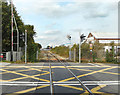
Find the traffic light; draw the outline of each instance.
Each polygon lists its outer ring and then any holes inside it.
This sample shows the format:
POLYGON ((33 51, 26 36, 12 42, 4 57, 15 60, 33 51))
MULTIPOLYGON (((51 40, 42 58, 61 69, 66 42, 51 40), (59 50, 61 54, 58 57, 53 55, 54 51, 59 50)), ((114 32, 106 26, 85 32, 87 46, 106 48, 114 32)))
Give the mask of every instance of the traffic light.
POLYGON ((83 33, 80 37, 82 43, 83 41, 84 40, 85 40, 86 35, 85 37, 83 33))
POLYGON ((70 41, 71 40, 71 36, 69 35, 67 35, 67 37, 70 41))
POLYGON ((24 33, 23 33, 21 34, 20 35, 20 39, 23 40, 24 43, 25 35, 24 33))

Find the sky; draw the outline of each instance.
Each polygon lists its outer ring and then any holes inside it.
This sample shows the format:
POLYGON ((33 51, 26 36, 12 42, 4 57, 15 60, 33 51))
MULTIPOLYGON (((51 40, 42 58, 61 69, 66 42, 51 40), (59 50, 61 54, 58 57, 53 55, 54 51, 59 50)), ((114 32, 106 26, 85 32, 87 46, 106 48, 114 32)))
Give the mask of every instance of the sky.
POLYGON ((55 47, 53 46, 61 45, 65 45, 69 44, 69 40, 67 39, 67 35, 71 35, 71 38, 72 44, 79 43, 79 31, 82 35, 83 32, 86 36, 91 32, 99 32, 103 33, 108 32, 112 35, 115 31, 117 34, 118 30, 118 1, 116 0, 64 0, 64 3, 63 0, 17 0, 13 0, 13 2, 18 12, 22 19, 25 24, 29 24, 34 25, 36 33, 37 33, 35 37, 35 42, 40 43, 43 47, 44 48, 48 46, 49 45, 55 47))

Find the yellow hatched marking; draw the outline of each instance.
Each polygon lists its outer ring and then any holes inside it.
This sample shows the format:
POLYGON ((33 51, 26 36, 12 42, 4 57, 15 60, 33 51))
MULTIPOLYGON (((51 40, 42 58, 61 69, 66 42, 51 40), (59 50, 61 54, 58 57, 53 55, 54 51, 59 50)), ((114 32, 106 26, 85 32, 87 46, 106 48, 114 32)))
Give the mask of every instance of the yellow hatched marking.
POLYGON ((57 85, 60 86, 70 88, 78 90, 83 91, 83 88, 80 88, 68 85, 57 85))
MULTIPOLYGON (((84 71, 95 71, 93 70, 80 69, 74 68, 70 68, 68 69, 72 69, 84 71)), ((120 73, 107 72, 100 72, 102 73, 106 73, 116 75, 120 75, 120 73)))
MULTIPOLYGON (((102 94, 106 95, 108 94, 103 92, 99 92, 97 91, 104 87, 107 85, 101 85, 96 87, 90 90, 92 91, 90 92, 94 93, 102 95, 102 94)), ((82 95, 89 94, 89 93, 86 89, 85 92, 79 95, 82 95)))
MULTIPOLYGON (((44 72, 48 72, 49 71, 45 71, 33 68, 30 68, 26 70, 17 70, 14 72, 19 72, 32 70, 40 71, 44 72)), ((8 72, 2 72, 4 73, 0 73, 1 74, 6 74, 8 72)), ((8 67, 7 69, 9 69, 8 67)), ((41 67, 40 69, 42 69, 41 67)), ((27 68, 28 68, 28 67, 27 66, 27 68)))
POLYGON ((70 68, 68 69, 72 69, 84 71, 92 71, 94 70, 82 69, 74 68, 70 68))
POLYGON ((1 80, 0 78, 0 82, 7 82, 7 80, 1 80))
MULTIPOLYGON (((29 68, 31 70, 41 71, 43 72, 47 72, 49 71, 45 71, 34 68, 28 67, 25 68, 29 68)), ((43 67, 44 68, 39 68, 42 69, 47 69, 43 67)))
MULTIPOLYGON (((77 78, 81 77, 94 74, 100 72, 104 72, 102 71, 108 70, 113 68, 117 68, 115 67, 111 67, 109 68, 108 68, 96 71, 91 72, 86 74, 76 76, 79 77, 77 78)), ((75 79, 75 77, 73 77, 59 81, 57 82, 64 82, 70 80, 75 79)))
POLYGON ((116 75, 120 75, 120 73, 116 73, 110 72, 102 72, 100 73, 104 73, 116 75))
MULTIPOLYGON (((9 80, 0 80, 0 82, 5 81, 13 81, 22 79, 29 78, 27 77, 19 77, 21 78, 16 78, 9 80)), ((39 74, 33 76, 38 76, 45 75, 49 74, 49 72, 47 73, 39 74)))
MULTIPOLYGON (((94 93, 99 93, 101 92, 96 92, 107 85, 100 85, 90 90, 94 93)), ((103 93, 103 92, 102 91, 102 93, 103 93)))
POLYGON ((100 63, 93 63, 95 64, 103 66, 110 66, 105 64, 100 63))
MULTIPOLYGON (((10 71, 4 70, 2 71, 6 71, 6 72, 15 74, 24 76, 28 78, 31 78, 43 81, 49 82, 49 80, 41 79, 42 78, 37 78, 34 76, 30 76, 25 74, 14 72, 16 71, 10 71)), ((13 79, 9 80, 6 81, 8 81, 15 80, 13 79)))
MULTIPOLYGON (((9 67, 14 68, 12 67, 17 68, 21 68, 22 67, 22 68, 26 67, 30 68, 28 67, 37 67, 42 68, 43 66, 2 66, 5 67, 9 67)), ((95 66, 66 66, 69 67, 97 67, 95 66)), ((66 68, 63 66, 51 66, 54 68, 66 68)), ((101 66, 97 68, 106 67, 111 67, 111 66, 101 66)), ((44 69, 45 68, 49 68, 49 66, 44 66, 44 69)), ((119 66, 113 66, 112 67, 116 67, 120 68, 119 66)))
POLYGON ((25 90, 20 91, 9 94, 6 95, 15 95, 21 93, 25 93, 36 90, 37 89, 43 88, 48 86, 50 85, 43 85, 41 86, 40 86, 36 88, 36 87, 25 90))

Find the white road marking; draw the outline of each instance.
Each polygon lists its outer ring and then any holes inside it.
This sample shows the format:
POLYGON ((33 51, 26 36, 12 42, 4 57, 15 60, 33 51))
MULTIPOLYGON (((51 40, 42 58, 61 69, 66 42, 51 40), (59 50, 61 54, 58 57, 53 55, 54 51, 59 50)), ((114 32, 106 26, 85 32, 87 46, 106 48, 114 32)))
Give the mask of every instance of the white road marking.
POLYGON ((98 67, 100 67, 100 66, 95 64, 89 63, 88 64, 98 67))
MULTIPOLYGON (((9 86, 34 86, 47 85, 51 85, 49 84, 0 84, 0 85, 4 86, 2 85, 6 86, 4 85, 9 86)), ((95 83, 93 84, 83 84, 86 85, 120 85, 120 83, 101 83, 97 84, 95 83)), ((82 85, 80 84, 52 84, 55 85, 82 85)))
MULTIPOLYGON (((8 86, 6 85, 13 86, 32 86, 45 85, 50 85, 50 83, 48 82, 21 82, 23 81, 19 82, 15 81, 13 82, 0 82, 0 85, 2 85, 6 86, 4 85, 8 86)), ((119 85, 120 83, 120 81, 85 81, 81 82, 85 84, 83 85, 119 85)), ((78 85, 82 85, 78 83, 80 82, 76 81, 67 81, 65 82, 53 82, 54 85, 78 85)))

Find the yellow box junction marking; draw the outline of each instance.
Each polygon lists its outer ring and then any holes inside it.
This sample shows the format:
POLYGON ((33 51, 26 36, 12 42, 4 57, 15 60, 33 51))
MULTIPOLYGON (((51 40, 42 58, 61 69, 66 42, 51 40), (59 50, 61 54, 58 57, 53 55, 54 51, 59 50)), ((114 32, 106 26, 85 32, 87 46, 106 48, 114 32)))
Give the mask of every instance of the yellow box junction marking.
MULTIPOLYGON (((87 71, 94 71, 86 74, 76 76, 79 77, 77 78, 81 77, 93 74, 100 72, 101 73, 110 73, 112 72, 102 72, 113 68, 117 68, 117 66, 112 66, 114 67, 108 66, 106 66, 111 68, 108 68, 96 71, 83 69, 69 68, 72 69, 80 70, 87 71)), ((46 73, 35 75, 31 77, 31 76, 19 73, 15 72, 16 71, 11 71, 3 70, 4 71, 8 73, 9 73, 13 72, 12 73, 24 76, 26 77, 19 78, 8 80, 6 81, 10 81, 26 78, 30 78, 28 77, 33 78, 35 79, 36 77, 35 76, 43 75, 48 74, 50 73, 47 71, 45 71, 46 73)), ((72 86, 64 85, 60 85, 58 86, 66 87, 78 90, 82 90, 84 89, 72 86)), ((14 92, 17 93, 24 93, 29 92, 34 90, 34 88, 30 88, 32 89, 23 90, 18 92, 14 92)), ((59 82, 64 82, 65 81, 74 79, 74 77, 72 77, 70 78, 58 81, 59 82)), ((100 86, 93 88, 92 91, 95 92, 95 90, 98 94, 97 90, 101 89, 100 88, 100 86)), ((66 68, 63 66, 52 66, 52 68, 66 68)), ((25 67, 25 68, 29 68, 31 71, 31 69, 34 70, 41 71, 41 70, 29 67, 25 67)), ((45 85, 37 87, 39 89, 40 88, 50 86, 48 85, 45 85)), ((38 78, 36 79, 42 80, 48 82, 50 81, 48 80, 38 78)), ((96 67, 94 66, 86 66, 89 67, 96 67)), ((49 68, 48 65, 47 67, 43 67, 45 68, 49 68)), ((118 73, 111 73, 113 74, 117 74, 118 73)), ((5 80, 0 80, 0 81, 4 81, 5 80)), ((72 67, 74 66, 70 66, 68 67, 72 67)), ((100 92, 98 93, 102 93, 104 92, 100 92)), ((106 86, 105 84, 104 87, 106 86)), ((79 67, 81 67, 80 65, 79 67)), ((82 67, 84 67, 83 65, 82 67)), ((101 87, 103 87, 102 85, 101 87)), ((11 95, 13 95, 12 93, 11 95)))
POLYGON ((57 85, 60 86, 70 88, 77 90, 83 91, 83 88, 80 88, 68 85, 57 85))
POLYGON ((14 95, 22 93, 25 93, 36 90, 37 89, 43 88, 48 86, 50 85, 43 85, 41 86, 32 88, 25 90, 20 91, 8 94, 5 95, 14 95))
MULTIPOLYGON (((99 95, 105 94, 106 95, 108 93, 100 92, 97 91, 104 87, 107 85, 101 85, 96 87, 92 89, 91 88, 91 92, 95 94, 96 93, 97 94, 101 94, 99 95)), ((89 94, 89 93, 86 89, 85 92, 79 95, 82 95, 89 94)))
MULTIPOLYGON (((31 78, 43 81, 49 82, 49 80, 38 78, 37 77, 24 74, 15 72, 16 71, 9 71, 1 69, 0 70, 5 71, 9 73, 11 73, 19 75, 24 76, 28 78, 31 78)), ((13 80, 11 81, 16 80, 14 79, 8 80, 6 81, 10 81, 13 80)), ((40 74, 39 73, 39 75, 40 75, 40 74)))
MULTIPOLYGON (((83 71, 94 71, 94 70, 82 69, 74 68, 70 68, 68 69, 73 69, 83 71)), ((116 75, 120 75, 120 73, 107 72, 101 72, 99 73, 104 73, 116 75)))
MULTIPOLYGON (((111 67, 109 68, 104 69, 96 71, 95 71, 85 74, 79 75, 77 76, 78 78, 81 77, 94 74, 100 72, 102 72, 106 70, 112 69, 113 68, 117 68, 115 67, 111 67)), ((75 79, 75 77, 73 77, 59 81, 57 82, 64 82, 70 80, 75 79)))

